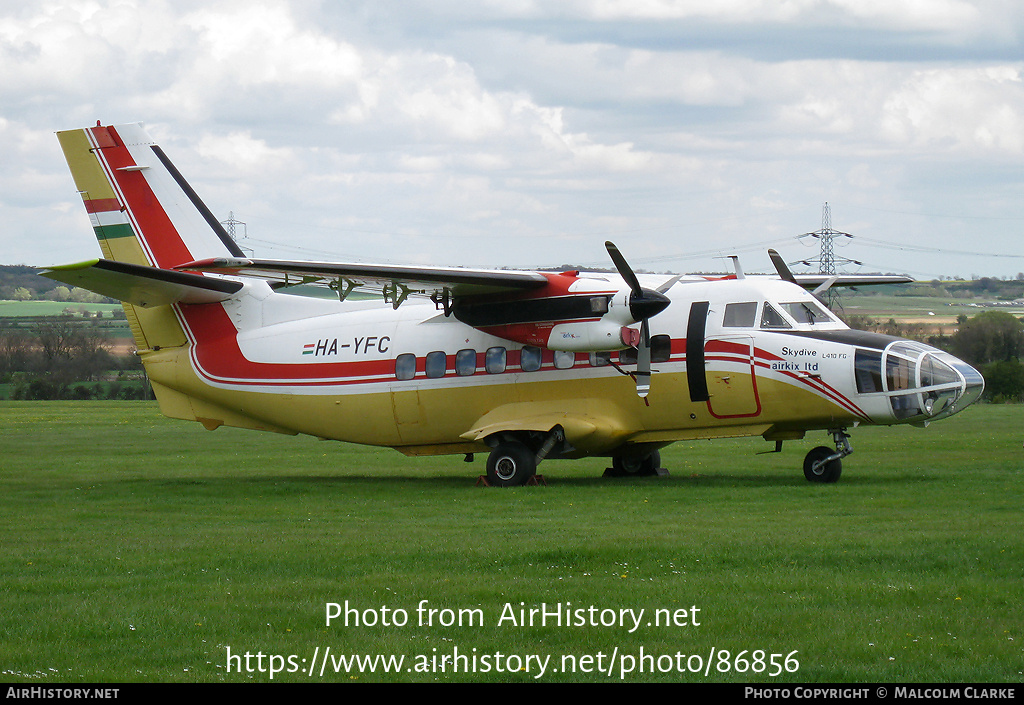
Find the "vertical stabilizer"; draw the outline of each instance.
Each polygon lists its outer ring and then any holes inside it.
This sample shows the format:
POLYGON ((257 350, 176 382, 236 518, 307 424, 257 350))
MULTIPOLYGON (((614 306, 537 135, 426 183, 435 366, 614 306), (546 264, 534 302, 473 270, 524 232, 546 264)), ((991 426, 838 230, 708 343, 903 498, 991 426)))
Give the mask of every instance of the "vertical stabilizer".
MULTIPOLYGON (((57 136, 105 259, 166 269, 201 258, 243 255, 241 251, 159 147, 139 124, 102 126, 58 132, 57 136)), ((145 309, 125 303, 124 307, 138 350, 150 350, 183 346, 187 340, 174 309, 169 306, 145 309)))
POLYGON ((244 255, 163 152, 139 124, 68 130, 57 135, 105 257, 117 261, 167 268, 202 258, 244 255))

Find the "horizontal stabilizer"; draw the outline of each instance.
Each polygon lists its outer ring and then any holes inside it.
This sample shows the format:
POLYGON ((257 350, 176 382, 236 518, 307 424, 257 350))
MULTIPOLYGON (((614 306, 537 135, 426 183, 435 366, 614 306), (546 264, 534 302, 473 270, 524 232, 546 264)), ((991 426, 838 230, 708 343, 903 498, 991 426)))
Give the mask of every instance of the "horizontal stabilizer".
POLYGON ((79 263, 45 268, 40 275, 128 303, 146 308, 177 303, 195 304, 220 302, 225 300, 242 288, 242 283, 194 274, 102 259, 79 263))

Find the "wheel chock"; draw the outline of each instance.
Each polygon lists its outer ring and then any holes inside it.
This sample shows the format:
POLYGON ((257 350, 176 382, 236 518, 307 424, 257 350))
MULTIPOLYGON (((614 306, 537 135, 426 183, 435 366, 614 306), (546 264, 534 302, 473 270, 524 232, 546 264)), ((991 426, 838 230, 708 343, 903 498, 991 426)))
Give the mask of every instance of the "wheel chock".
MULTIPOLYGON (((528 479, 524 486, 548 486, 543 475, 537 475, 535 474, 528 479)), ((475 486, 491 487, 486 475, 479 475, 477 480, 475 486)))

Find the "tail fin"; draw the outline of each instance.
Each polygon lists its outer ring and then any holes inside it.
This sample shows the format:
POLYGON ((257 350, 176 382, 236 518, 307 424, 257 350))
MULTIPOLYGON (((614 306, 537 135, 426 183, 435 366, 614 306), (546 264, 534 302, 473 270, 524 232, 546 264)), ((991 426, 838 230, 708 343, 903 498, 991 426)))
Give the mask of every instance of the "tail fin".
POLYGON ((217 220, 162 151, 139 124, 70 130, 56 133, 105 257, 118 262, 167 268, 202 258, 244 255, 217 220))
POLYGON ((190 354, 195 351, 201 331, 235 331, 232 322, 217 302, 228 300, 244 286, 238 282, 172 270, 175 266, 201 259, 245 256, 165 155, 138 124, 58 132, 58 137, 77 187, 82 196, 105 259, 51 268, 43 275, 121 299, 140 355, 163 413, 170 417, 200 421, 209 429, 225 424, 243 427, 290 432, 239 413, 210 398, 212 387, 206 386, 192 367, 190 354))
MULTIPOLYGON (((75 284, 117 296, 117 290, 141 292, 155 304, 164 303, 150 293, 153 285, 166 288, 165 283, 147 280, 167 279, 172 273, 147 270, 151 266, 163 270, 204 257, 245 256, 162 151, 139 124, 78 129, 56 133, 105 258, 121 264, 142 266, 144 270, 127 270, 106 265, 57 268, 46 274, 56 279, 69 278, 75 284), (140 284, 139 275, 148 281, 140 284)), ((136 297, 125 295, 124 309, 139 351, 185 346, 187 338, 172 307, 139 308, 136 297)), ((187 292, 176 300, 187 301, 187 292)))

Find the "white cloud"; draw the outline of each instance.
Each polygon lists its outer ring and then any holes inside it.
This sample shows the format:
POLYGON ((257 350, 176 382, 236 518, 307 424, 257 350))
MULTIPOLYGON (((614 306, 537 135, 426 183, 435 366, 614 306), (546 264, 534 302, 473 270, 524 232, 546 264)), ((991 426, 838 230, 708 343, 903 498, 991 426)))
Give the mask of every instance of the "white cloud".
MULTIPOLYGON (((231 211, 250 221, 250 232, 322 252, 358 252, 362 258, 430 261, 440 247, 467 264, 603 263, 600 239, 614 234, 635 256, 699 249, 710 239, 723 245, 816 228, 821 201, 887 207, 913 213, 994 212, 1014 238, 1023 218, 1018 163, 1024 147, 1024 92, 1018 35, 1024 26, 1024 10, 1010 0, 724 0, 716 3, 645 0, 552 3, 494 0, 471 4, 431 0, 306 3, 228 0, 63 0, 3 6, 0 17, 0 136, 6 146, 0 169, 0 225, 28 260, 48 260, 52 247, 32 257, 28 227, 63 238, 68 208, 79 209, 51 130, 104 122, 144 120, 216 213, 231 211), (29 223, 22 203, 36 204, 29 223), (802 53, 806 38, 818 43, 802 53)), ((889 224, 861 217, 877 233, 889 224)), ((928 237, 941 241, 941 226, 928 228, 928 237)), ((948 236, 966 237, 959 221, 948 236)))
MULTIPOLYGON (((555 4, 536 1, 510 4, 501 2, 491 3, 492 7, 520 17, 575 17, 605 22, 620 21, 658 21, 707 20, 718 23, 758 24, 767 23, 789 24, 826 22, 845 24, 863 24, 887 30, 961 30, 978 22, 983 14, 977 4, 963 0, 718 0, 711 2, 704 0, 576 0, 555 4)), ((990 6, 1003 4, 997 1, 985 3, 990 6)))
POLYGON ((1021 80, 1021 67, 998 66, 984 68, 926 69, 915 71, 889 96, 882 107, 884 135, 893 142, 908 143, 921 148, 966 151, 981 149, 1020 155, 1024 148, 1024 85, 1021 80))
POLYGON ((299 84, 321 89, 350 83, 360 75, 362 68, 359 53, 351 44, 325 35, 317 30, 300 28, 286 2, 261 2, 256 10, 249 4, 218 4, 191 12, 183 18, 183 24, 198 32, 200 48, 207 55, 201 69, 216 71, 241 86, 269 83, 274 84, 299 84))
POLYGON ((286 148, 270 148, 264 140, 253 138, 249 131, 242 132, 232 132, 226 135, 205 134, 195 146, 196 152, 202 157, 219 161, 233 168, 239 173, 249 173, 256 168, 267 169, 293 158, 293 150, 286 148))

